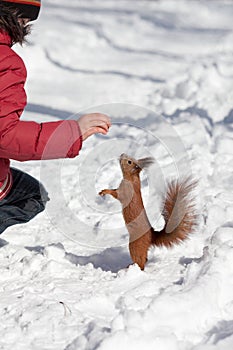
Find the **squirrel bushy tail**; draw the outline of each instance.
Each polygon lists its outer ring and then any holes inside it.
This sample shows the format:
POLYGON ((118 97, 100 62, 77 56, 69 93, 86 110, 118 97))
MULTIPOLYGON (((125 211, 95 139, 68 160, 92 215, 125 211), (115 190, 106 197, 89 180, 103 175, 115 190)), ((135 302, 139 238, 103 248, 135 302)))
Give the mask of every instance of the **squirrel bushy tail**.
POLYGON ((151 245, 171 247, 175 244, 179 244, 188 237, 191 232, 194 231, 197 226, 198 222, 198 217, 196 213, 195 204, 195 200, 192 195, 197 185, 197 181, 193 180, 190 176, 186 179, 180 180, 174 180, 168 183, 164 201, 164 207, 162 213, 163 218, 164 216, 165 224, 163 230, 159 231, 153 231, 151 245))

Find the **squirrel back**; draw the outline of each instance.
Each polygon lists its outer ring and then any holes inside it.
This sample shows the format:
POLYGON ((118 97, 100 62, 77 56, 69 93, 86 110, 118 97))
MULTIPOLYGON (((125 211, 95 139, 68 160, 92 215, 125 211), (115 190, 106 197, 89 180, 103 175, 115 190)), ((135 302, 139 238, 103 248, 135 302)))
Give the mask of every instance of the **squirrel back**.
POLYGON ((154 159, 150 157, 137 160, 122 153, 120 160, 120 164, 123 175, 123 179, 120 184, 119 188, 113 190, 107 189, 100 192, 102 196, 109 194, 121 202, 123 215, 127 229, 129 233, 129 249, 132 260, 139 265, 143 271, 147 258, 148 249, 153 245, 171 247, 175 244, 178 244, 189 236, 196 228, 198 219, 196 213, 195 204, 195 200, 192 194, 197 184, 191 177, 178 181, 171 181, 167 186, 162 213, 165 223, 163 230, 159 231, 155 231, 152 227, 147 216, 143 203, 141 192, 140 173, 143 169, 148 167, 153 163, 154 159))

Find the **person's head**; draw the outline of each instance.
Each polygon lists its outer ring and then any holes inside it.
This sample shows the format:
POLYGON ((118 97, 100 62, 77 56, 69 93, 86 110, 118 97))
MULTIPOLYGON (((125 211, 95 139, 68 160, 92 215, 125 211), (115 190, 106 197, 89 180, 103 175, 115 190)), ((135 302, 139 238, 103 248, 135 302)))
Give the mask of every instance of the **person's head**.
POLYGON ((26 35, 30 33, 30 25, 26 24, 31 21, 36 20, 39 14, 41 2, 40 0, 11 0, 7 1, 3 0, 0 0, 0 31, 6 32, 11 38, 12 44, 18 43, 22 44, 25 40, 26 35))

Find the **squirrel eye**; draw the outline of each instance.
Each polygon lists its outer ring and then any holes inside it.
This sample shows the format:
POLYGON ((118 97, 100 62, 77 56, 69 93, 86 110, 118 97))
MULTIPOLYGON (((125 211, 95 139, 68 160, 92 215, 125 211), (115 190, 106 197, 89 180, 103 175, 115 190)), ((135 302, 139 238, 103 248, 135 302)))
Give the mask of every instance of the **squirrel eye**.
POLYGON ((133 163, 132 162, 131 160, 128 160, 128 163, 129 165, 133 163))

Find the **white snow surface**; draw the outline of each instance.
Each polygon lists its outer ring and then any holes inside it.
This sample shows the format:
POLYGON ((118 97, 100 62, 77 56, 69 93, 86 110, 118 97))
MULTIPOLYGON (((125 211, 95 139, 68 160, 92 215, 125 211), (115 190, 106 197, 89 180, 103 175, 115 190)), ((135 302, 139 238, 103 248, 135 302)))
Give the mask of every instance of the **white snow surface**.
POLYGON ((177 350, 233 350, 233 152, 233 1, 151 0, 104 0, 74 1, 44 0, 40 17, 34 26, 27 46, 14 48, 25 61, 28 71, 28 107, 24 114, 26 120, 51 121, 61 118, 76 118, 87 111, 106 112, 111 116, 113 125, 107 137, 93 136, 85 142, 79 156, 74 159, 24 163, 12 162, 14 166, 26 171, 43 182, 51 198, 46 210, 29 223, 8 228, 2 235, 0 241, 0 349, 65 350, 112 350, 116 349, 177 350), (128 235, 123 222, 119 203, 110 198, 98 198, 98 192, 104 188, 115 188, 122 178, 117 158, 123 152, 135 156, 154 156, 156 161, 149 171, 142 174, 143 196, 150 220, 156 228, 162 227, 161 206, 165 181, 169 178, 191 174, 200 181, 196 193, 200 224, 198 230, 186 242, 169 250, 162 248, 151 249, 145 271, 141 271, 136 264, 126 268, 131 262, 128 250, 128 235))

